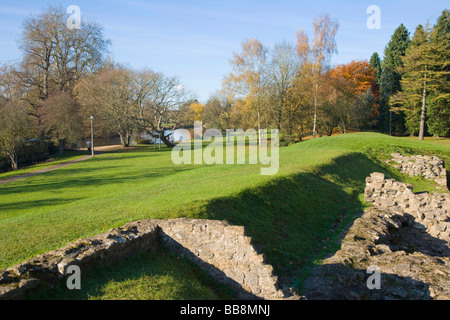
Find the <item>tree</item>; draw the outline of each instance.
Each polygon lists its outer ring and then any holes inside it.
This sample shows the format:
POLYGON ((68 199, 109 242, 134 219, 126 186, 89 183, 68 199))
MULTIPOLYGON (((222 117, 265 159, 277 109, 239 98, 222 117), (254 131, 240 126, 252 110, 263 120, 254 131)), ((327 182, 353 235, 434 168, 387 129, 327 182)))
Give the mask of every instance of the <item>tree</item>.
POLYGON ((242 48, 242 53, 233 53, 233 59, 229 62, 234 70, 223 81, 224 94, 235 98, 245 102, 243 106, 247 111, 249 121, 257 125, 260 139, 261 139, 261 130, 264 113, 267 113, 266 92, 264 89, 264 81, 267 58, 267 50, 258 39, 249 39, 241 44, 242 48))
POLYGON ((84 18, 80 29, 69 30, 66 24, 67 16, 63 6, 49 6, 40 14, 26 18, 23 23, 23 30, 19 42, 19 47, 23 53, 23 57, 20 63, 15 69, 15 79, 21 89, 16 91, 18 97, 28 103, 31 109, 30 113, 39 119, 41 113, 39 110, 43 103, 53 92, 66 90, 71 93, 75 86, 76 82, 86 74, 97 71, 103 64, 103 56, 107 52, 110 42, 104 38, 103 30, 101 26, 84 18))
POLYGON ((205 105, 202 104, 197 102, 189 105, 189 108, 192 110, 193 114, 194 121, 202 121, 203 119, 203 114, 205 106, 205 105))
POLYGON ((350 127, 361 127, 367 124, 370 118, 375 115, 377 106, 374 102, 373 91, 376 85, 376 80, 375 71, 367 61, 353 61, 347 64, 341 64, 332 69, 328 72, 326 77, 327 83, 328 99, 325 107, 328 113, 329 122, 339 126, 342 132, 346 134, 350 127))
POLYGON ((0 154, 10 159, 12 170, 18 170, 18 153, 25 145, 27 140, 31 138, 31 132, 30 128, 31 124, 29 117, 27 114, 23 103, 16 101, 6 101, 2 99, 3 101, 0 100, 0 154))
POLYGON ((397 107, 391 103, 390 98, 392 96, 401 90, 400 80, 402 76, 399 70, 403 65, 402 58, 405 54, 410 42, 409 33, 405 26, 402 23, 395 31, 384 51, 384 59, 382 65, 383 70, 380 85, 381 94, 380 99, 381 110, 380 111, 380 119, 381 129, 388 132, 392 135, 393 131, 400 132, 404 132, 404 120, 401 111, 398 115, 392 113, 392 107, 397 107))
POLYGON ((233 105, 231 100, 225 95, 220 93, 216 93, 210 97, 204 107, 203 112, 204 120, 209 128, 215 128, 221 130, 224 134, 227 129, 236 129, 232 127, 232 123, 233 105))
POLYGON ((139 110, 139 117, 142 122, 142 126, 145 127, 145 117, 144 115, 147 111, 149 100, 154 91, 157 89, 157 81, 162 76, 158 74, 149 69, 146 68, 132 72, 131 80, 133 85, 131 86, 133 99, 139 110))
MULTIPOLYGON (((437 59, 442 62, 441 66, 436 67, 436 71, 440 71, 449 72, 450 70, 450 11, 447 9, 442 12, 430 35, 430 42, 434 45, 439 45, 440 49, 437 59)), ((438 99, 432 99, 435 101, 429 101, 427 104, 427 110, 428 114, 427 123, 428 132, 436 136, 450 136, 450 99, 443 96, 438 99)), ((440 94, 445 93, 449 95, 450 91, 448 87, 440 87, 440 94)), ((450 76, 448 73, 446 84, 450 83, 450 76)), ((431 91, 430 96, 434 96, 436 94, 431 91)))
POLYGON ((133 133, 136 129, 140 118, 139 111, 132 94, 132 72, 124 67, 113 65, 107 65, 99 73, 84 78, 79 83, 76 89, 77 99, 84 109, 84 119, 93 114, 98 121, 99 125, 119 135, 123 146, 129 147, 133 133))
POLYGON ((337 51, 336 46, 335 37, 339 27, 338 21, 332 21, 328 15, 324 15, 315 19, 313 23, 314 37, 311 46, 309 43, 309 39, 303 30, 298 31, 297 36, 297 52, 301 60, 301 65, 307 66, 309 70, 309 74, 313 78, 311 91, 313 96, 314 117, 313 132, 313 136, 315 139, 317 126, 318 96, 321 76, 327 67, 332 55, 337 51))
POLYGON ((194 111, 190 108, 191 104, 198 103, 199 103, 199 101, 195 99, 191 101, 188 101, 180 107, 176 113, 176 120, 177 126, 188 127, 192 127, 194 126, 195 116, 194 111))
MULTIPOLYGON (((155 137, 160 138, 163 143, 169 147, 174 147, 175 145, 169 141, 168 136, 164 136, 165 126, 169 120, 170 115, 178 110, 189 101, 193 101, 193 98, 188 91, 177 77, 168 77, 161 73, 156 73, 152 75, 152 80, 147 82, 141 83, 146 86, 148 92, 140 104, 139 115, 139 127, 155 137)), ((132 97, 136 96, 134 93, 132 97)), ((174 128, 175 124, 171 126, 174 128)))
POLYGON ((408 126, 413 127, 414 123, 420 123, 419 128, 419 140, 424 140, 426 119, 427 100, 432 101, 450 98, 448 91, 449 85, 447 79, 448 73, 441 66, 449 63, 440 59, 442 56, 441 52, 445 51, 443 44, 435 41, 430 41, 430 30, 425 30, 423 26, 419 25, 416 29, 415 33, 403 59, 403 66, 400 70, 404 73, 401 82, 402 90, 392 97, 393 101, 398 103, 405 112, 409 115, 408 120, 413 123, 408 126), (415 121, 418 114, 420 114, 420 121, 415 121), (429 96, 430 92, 434 92, 434 96, 429 96), (415 110, 421 111, 419 113, 415 110))
POLYGON ((370 66, 375 70, 375 74, 377 82, 377 85, 380 85, 382 72, 381 60, 377 52, 375 52, 371 57, 369 63, 370 66))
POLYGON ((372 94, 373 102, 376 107, 374 109, 372 124, 372 128, 379 128, 380 101, 380 94, 381 86, 380 88, 383 71, 381 63, 382 63, 380 57, 376 51, 372 56, 369 62, 370 67, 375 71, 376 82, 375 86, 373 86, 372 90, 372 94))
POLYGON ((70 93, 63 91, 52 93, 44 102, 41 111, 40 109, 42 122, 46 133, 59 144, 60 154, 61 156, 67 143, 75 143, 83 138, 83 122, 82 115, 80 111, 80 107, 70 93))
POLYGON ((288 134, 292 136, 297 131, 297 137, 301 140, 310 123, 312 122, 311 107, 311 103, 308 90, 311 88, 311 78, 300 69, 297 73, 295 78, 290 86, 286 95, 284 113, 283 126, 288 134))
POLYGON ((271 108, 272 116, 275 121, 275 126, 282 132, 283 113, 288 105, 288 93, 299 70, 298 56, 296 56, 294 47, 288 43, 284 42, 283 43, 276 45, 273 50, 270 63, 267 71, 266 90, 271 93, 271 108))

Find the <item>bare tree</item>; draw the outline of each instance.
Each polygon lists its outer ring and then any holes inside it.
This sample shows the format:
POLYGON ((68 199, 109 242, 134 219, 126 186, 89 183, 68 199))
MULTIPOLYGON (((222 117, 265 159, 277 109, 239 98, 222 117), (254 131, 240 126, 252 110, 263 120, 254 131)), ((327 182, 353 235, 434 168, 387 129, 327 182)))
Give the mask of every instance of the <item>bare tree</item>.
MULTIPOLYGON (((139 122, 144 130, 155 138, 159 138, 169 147, 175 146, 169 140, 169 135, 164 134, 167 123, 171 114, 176 111, 188 101, 194 100, 181 82, 177 77, 168 77, 161 73, 154 73, 147 70, 135 73, 134 76, 134 94, 135 102, 139 109, 139 122)), ((175 129, 175 123, 172 123, 170 128, 175 129)))
POLYGON ((96 74, 89 77, 85 77, 80 81, 75 90, 78 100, 83 107, 85 118, 92 113, 99 122, 99 124, 119 135, 123 146, 128 147, 130 144, 132 136, 138 125, 139 115, 139 111, 133 98, 132 83, 132 72, 124 67, 109 65, 96 74))
POLYGON ((80 78, 83 74, 97 70, 103 64, 103 56, 107 51, 110 41, 104 38, 102 27, 94 22, 83 19, 80 29, 68 29, 66 23, 67 15, 61 6, 54 7, 50 6, 40 15, 30 17, 24 20, 22 36, 20 40, 20 47, 24 53, 24 63, 34 67, 40 76, 36 81, 40 90, 40 99, 47 99, 50 89, 73 89, 75 81, 80 78))
POLYGON ((272 58, 267 71, 266 86, 266 90, 272 93, 271 95, 273 100, 272 109, 273 116, 277 127, 281 131, 283 116, 283 110, 286 108, 288 100, 288 92, 292 85, 298 73, 299 68, 298 57, 296 56, 294 47, 287 42, 283 42, 275 46, 272 53, 272 58))
POLYGON ((110 42, 104 38, 103 29, 97 24, 84 19, 80 29, 69 30, 66 24, 67 16, 62 6, 50 6, 41 13, 27 18, 23 21, 23 31, 19 41, 19 47, 23 53, 22 61, 14 69, 14 79, 17 84, 16 94, 18 98, 27 102, 30 106, 30 113, 39 119, 41 113, 39 109, 52 92, 65 90, 72 92, 76 82, 85 74, 98 70, 103 62, 103 57, 107 50, 110 42))

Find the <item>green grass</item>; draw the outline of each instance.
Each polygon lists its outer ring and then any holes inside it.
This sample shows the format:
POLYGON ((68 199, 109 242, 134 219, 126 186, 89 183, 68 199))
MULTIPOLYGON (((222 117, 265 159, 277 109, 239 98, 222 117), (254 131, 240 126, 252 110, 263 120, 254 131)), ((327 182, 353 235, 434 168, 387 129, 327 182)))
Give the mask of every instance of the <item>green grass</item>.
POLYGON ((449 163, 450 148, 448 144, 392 137, 374 133, 356 133, 306 141, 280 149, 280 170, 275 176, 260 176, 260 165, 173 165, 170 149, 154 150, 152 146, 145 146, 98 155, 94 158, 60 169, 0 186, 0 268, 4 268, 50 250, 59 248, 70 242, 98 234, 131 221, 151 218, 164 219, 180 217, 219 219, 245 226, 248 235, 252 237, 280 276, 292 279, 293 284, 299 287, 311 268, 323 257, 338 250, 341 231, 366 207, 363 198, 365 178, 375 171, 384 172, 390 177, 419 186, 415 191, 433 191, 436 185, 421 179, 413 179, 398 173, 383 162, 392 152, 433 154, 441 157, 449 163))
POLYGON ((66 150, 61 157, 58 153, 51 156, 48 160, 41 162, 37 164, 27 166, 19 170, 13 171, 9 171, 0 175, 0 181, 4 179, 15 177, 24 174, 56 165, 75 160, 83 157, 84 156, 88 155, 86 152, 74 150, 66 150))

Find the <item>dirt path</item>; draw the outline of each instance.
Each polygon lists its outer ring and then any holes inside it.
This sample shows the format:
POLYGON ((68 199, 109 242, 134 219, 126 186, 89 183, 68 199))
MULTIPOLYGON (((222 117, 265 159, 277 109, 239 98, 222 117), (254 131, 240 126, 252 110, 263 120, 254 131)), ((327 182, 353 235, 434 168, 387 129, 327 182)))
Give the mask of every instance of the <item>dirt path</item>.
MULTIPOLYGON (((52 166, 41 169, 31 172, 20 175, 5 179, 1 180, 0 181, 0 185, 1 185, 26 178, 34 176, 43 173, 51 171, 71 165, 91 158, 91 155, 87 155, 80 158, 70 161, 62 163, 52 166)), ((111 151, 123 147, 121 146, 106 146, 102 147, 98 147, 94 149, 97 155, 103 153, 107 151, 111 151)))

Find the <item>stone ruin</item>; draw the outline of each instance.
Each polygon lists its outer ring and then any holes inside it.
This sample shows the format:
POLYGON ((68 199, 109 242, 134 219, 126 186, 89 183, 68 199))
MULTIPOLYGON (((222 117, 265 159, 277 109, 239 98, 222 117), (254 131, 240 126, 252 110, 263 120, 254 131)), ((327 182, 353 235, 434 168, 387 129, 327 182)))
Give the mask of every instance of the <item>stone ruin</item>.
POLYGON ((409 156, 404 156, 399 153, 391 153, 392 159, 385 161, 389 164, 396 168, 401 172, 406 174, 412 177, 415 176, 421 176, 427 179, 434 181, 445 189, 447 189, 447 176, 445 166, 445 162, 439 158, 434 156, 415 155, 409 156))
POLYGON ((274 275, 272 266, 265 263, 263 255, 258 253, 252 243, 251 238, 247 237, 243 227, 230 225, 224 221, 181 219, 172 220, 147 220, 128 223, 122 227, 113 229, 106 233, 87 239, 79 240, 60 249, 46 253, 0 272, 0 300, 24 299, 27 293, 44 284, 50 288, 62 283, 67 276, 66 271, 69 266, 74 265, 79 266, 82 273, 100 264, 108 263, 127 258, 137 253, 154 249, 159 245, 164 245, 197 264, 215 279, 232 287, 241 299, 296 299, 295 294, 290 292, 289 288, 280 289, 278 278, 274 275))
POLYGON ((312 276, 305 283, 305 294, 307 299, 315 300, 338 299, 352 300, 356 299, 391 300, 430 300, 450 300, 450 194, 413 193, 411 185, 386 178, 383 173, 374 173, 366 179, 365 200, 373 206, 366 209, 361 217, 355 220, 342 241, 341 249, 315 269, 312 276), (379 288, 370 289, 367 283, 375 268, 380 274, 381 284, 379 288))

